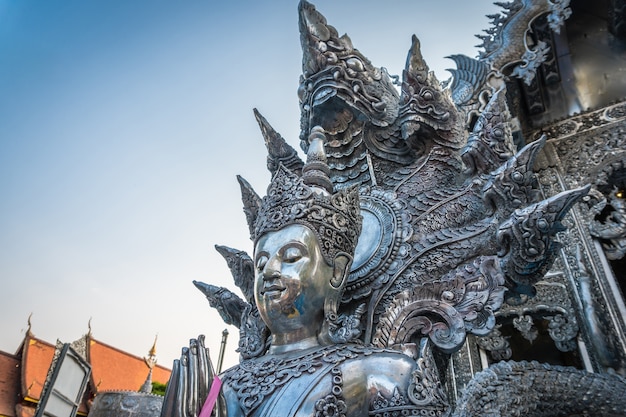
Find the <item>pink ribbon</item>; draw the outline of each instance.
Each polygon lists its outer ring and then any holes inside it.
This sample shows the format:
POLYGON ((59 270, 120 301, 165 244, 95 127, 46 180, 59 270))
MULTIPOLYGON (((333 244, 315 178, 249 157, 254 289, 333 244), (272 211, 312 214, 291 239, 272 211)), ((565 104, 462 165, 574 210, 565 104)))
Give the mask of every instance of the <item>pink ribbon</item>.
POLYGON ((210 417, 213 409, 217 400, 222 384, 221 379, 216 375, 214 378, 208 395, 200 413, 199 417, 210 417))

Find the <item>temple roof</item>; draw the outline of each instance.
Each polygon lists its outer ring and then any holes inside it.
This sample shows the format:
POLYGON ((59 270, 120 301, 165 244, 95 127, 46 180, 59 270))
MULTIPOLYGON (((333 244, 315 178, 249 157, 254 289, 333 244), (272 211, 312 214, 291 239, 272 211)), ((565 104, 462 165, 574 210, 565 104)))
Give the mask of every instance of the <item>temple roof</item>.
MULTIPOLYGON (((106 344, 90 337, 88 348, 88 361, 92 367, 92 373, 91 380, 92 388, 99 392, 109 390, 125 390, 138 391, 148 375, 148 369, 143 359, 106 344)), ((170 370, 162 366, 157 365, 153 368, 152 381, 159 382, 165 384, 169 380, 170 370)))
MULTIPOLYGON (((16 354, 12 354, 0 351, 0 417, 27 417, 32 415, 41 397, 42 391, 55 351, 55 346, 27 332, 25 337, 16 354)), ((78 343, 86 345, 87 359, 93 369, 88 389, 79 408, 79 414, 86 415, 88 411, 87 401, 99 392, 107 390, 119 390, 138 391, 148 376, 149 368, 142 358, 128 353, 99 341, 87 334, 78 343)), ((171 371, 163 366, 155 365, 152 372, 152 380, 164 384, 168 382, 171 371)))
POLYGON ((20 361, 18 356, 13 355, 0 351, 0 416, 15 417, 15 403, 19 397, 19 391, 20 361))
MULTIPOLYGON (((36 406, 40 399, 50 366, 54 357, 56 346, 49 343, 34 336, 29 332, 26 336, 21 346, 21 395, 24 400, 34 405, 28 406, 19 405, 18 410, 15 415, 18 417, 28 417, 34 414, 36 406)), ((89 397, 86 395, 80 405, 78 410, 81 414, 86 415, 88 411, 86 401, 89 397)))
POLYGON ((55 350, 55 346, 33 336, 29 333, 25 338, 22 346, 21 359, 22 366, 21 373, 21 393, 24 399, 31 401, 39 401, 42 391, 55 350))

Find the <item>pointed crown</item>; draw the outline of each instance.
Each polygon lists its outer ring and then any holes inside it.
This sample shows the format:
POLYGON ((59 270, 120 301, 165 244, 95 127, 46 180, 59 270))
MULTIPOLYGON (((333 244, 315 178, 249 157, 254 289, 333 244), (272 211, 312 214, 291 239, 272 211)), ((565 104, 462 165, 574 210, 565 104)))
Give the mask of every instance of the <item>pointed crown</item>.
POLYGON ((244 206, 250 228, 252 240, 256 241, 265 233, 279 230, 289 225, 300 224, 308 227, 317 237, 324 259, 331 265, 337 254, 344 253, 353 256, 361 228, 361 220, 358 190, 354 187, 333 193, 333 187, 328 177, 329 169, 327 165, 323 144, 325 137, 321 128, 315 127, 309 137, 310 145, 302 177, 295 174, 281 164, 274 174, 265 197, 250 198, 250 189, 241 185, 244 196, 244 206))

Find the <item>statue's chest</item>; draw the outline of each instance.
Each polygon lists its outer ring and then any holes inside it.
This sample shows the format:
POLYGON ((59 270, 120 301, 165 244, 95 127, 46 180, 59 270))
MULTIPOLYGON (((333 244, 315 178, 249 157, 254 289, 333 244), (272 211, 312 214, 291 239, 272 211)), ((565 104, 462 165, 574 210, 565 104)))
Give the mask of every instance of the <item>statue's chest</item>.
POLYGON ((326 416, 332 410, 340 411, 344 409, 342 364, 349 360, 368 355, 381 349, 356 345, 341 345, 318 348, 313 351, 306 351, 291 357, 267 357, 244 361, 238 366, 227 371, 222 379, 236 394, 240 406, 246 416, 267 416, 271 415, 294 416, 304 409, 321 411, 326 416))

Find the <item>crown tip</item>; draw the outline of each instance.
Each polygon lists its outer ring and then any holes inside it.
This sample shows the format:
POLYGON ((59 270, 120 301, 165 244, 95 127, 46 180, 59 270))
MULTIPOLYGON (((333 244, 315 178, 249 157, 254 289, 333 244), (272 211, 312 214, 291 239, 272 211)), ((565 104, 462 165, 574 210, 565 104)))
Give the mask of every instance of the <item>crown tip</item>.
POLYGON ((308 140, 309 144, 309 148, 307 154, 307 160, 302 170, 302 177, 305 184, 309 186, 320 188, 322 192, 332 193, 334 188, 329 176, 330 174, 330 169, 328 165, 324 147, 326 140, 325 130, 320 126, 316 126, 311 129, 308 140))

